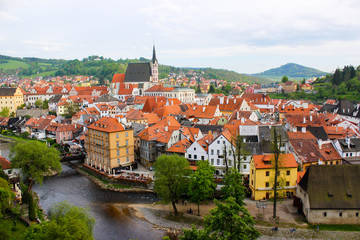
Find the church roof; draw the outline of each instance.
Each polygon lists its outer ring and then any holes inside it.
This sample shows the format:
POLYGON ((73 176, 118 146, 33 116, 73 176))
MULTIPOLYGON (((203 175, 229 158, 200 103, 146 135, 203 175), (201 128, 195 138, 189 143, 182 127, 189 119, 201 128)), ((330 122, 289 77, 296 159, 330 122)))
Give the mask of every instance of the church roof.
POLYGON ((150 63, 129 63, 125 75, 125 81, 123 82, 150 82, 151 72, 151 68, 150 63))

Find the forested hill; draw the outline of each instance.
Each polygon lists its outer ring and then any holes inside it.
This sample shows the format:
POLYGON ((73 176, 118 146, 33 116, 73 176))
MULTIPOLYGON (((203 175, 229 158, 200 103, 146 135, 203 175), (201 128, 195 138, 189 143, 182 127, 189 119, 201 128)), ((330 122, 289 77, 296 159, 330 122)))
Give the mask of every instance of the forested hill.
MULTIPOLYGON (((123 59, 115 60, 98 56, 90 56, 81 60, 42 59, 29 57, 21 58, 0 55, 0 74, 16 74, 22 77, 54 76, 75 75, 91 75, 99 78, 100 79, 107 79, 111 80, 114 73, 125 73, 128 63, 144 62, 148 62, 151 60, 145 58, 133 59, 123 59)), ((201 76, 208 79, 218 79, 230 81, 239 81, 251 83, 260 83, 265 81, 259 77, 242 74, 232 71, 222 69, 204 68, 181 68, 165 65, 160 65, 159 70, 160 78, 166 78, 171 73, 187 75, 185 74, 191 71, 196 72, 198 76, 201 76)))
POLYGON ((258 76, 258 77, 270 79, 275 80, 281 80, 282 76, 287 76, 288 78, 293 79, 299 80, 304 78, 309 79, 307 78, 326 76, 328 73, 312 68, 293 63, 288 63, 286 64, 281 66, 277 68, 270 69, 266 71, 259 73, 251 75, 254 76, 258 76))

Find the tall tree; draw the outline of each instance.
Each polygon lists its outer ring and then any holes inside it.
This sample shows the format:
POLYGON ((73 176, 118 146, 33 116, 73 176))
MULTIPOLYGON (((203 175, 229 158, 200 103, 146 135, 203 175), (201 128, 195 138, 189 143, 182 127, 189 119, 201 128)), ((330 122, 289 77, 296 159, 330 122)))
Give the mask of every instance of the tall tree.
POLYGON ((334 73, 332 79, 332 81, 334 85, 339 85, 341 83, 342 79, 342 73, 340 69, 338 68, 337 68, 334 73))
POLYGON ((215 88, 213 84, 210 84, 210 87, 208 93, 215 93, 215 88))
POLYGON ((243 201, 245 197, 245 189, 243 185, 243 179, 241 174, 235 169, 231 169, 229 173, 225 176, 224 181, 224 185, 221 190, 222 196, 223 194, 223 199, 226 199, 232 197, 235 199, 236 203, 240 205, 241 206, 245 205, 244 201, 243 201))
POLYGON ((50 221, 43 222, 40 224, 35 224, 30 226, 26 231, 24 239, 27 240, 31 240, 38 239, 36 240, 59 239, 69 240, 73 239, 84 240, 89 240, 93 239, 93 229, 95 222, 95 218, 91 217, 87 210, 85 209, 74 206, 66 202, 61 202, 54 206, 50 210, 49 219, 50 221))
POLYGON ((243 140, 242 136, 238 135, 236 137, 232 138, 231 142, 232 146, 231 150, 232 150, 233 155, 234 159, 234 165, 235 165, 238 172, 241 173, 241 166, 242 158, 245 158, 246 151, 245 148, 246 146, 243 140))
POLYGON ((189 186, 189 190, 188 194, 190 195, 191 199, 191 201, 195 202, 198 206, 198 216, 200 216, 200 208, 199 206, 201 202, 211 197, 216 187, 216 185, 214 182, 214 176, 215 169, 214 167, 210 165, 208 161, 199 161, 197 164, 197 169, 191 176, 191 178, 189 186))
MULTIPOLYGON (((11 208, 15 194, 12 192, 7 180, 4 179, 0 177, 0 218, 1 218, 4 211, 10 208, 11 208)), ((1 172, 1 168, 0 170, 1 172)))
POLYGON ((154 173, 155 181, 155 186, 154 191, 165 201, 171 201, 175 215, 178 215, 178 211, 176 207, 176 203, 179 199, 182 193, 185 191, 189 175, 191 170, 188 161, 183 157, 174 154, 170 156, 164 154, 157 158, 154 166, 155 174, 154 173))
POLYGON ((278 189, 278 181, 279 169, 279 165, 282 163, 279 163, 280 153, 281 153, 280 149, 281 145, 281 135, 279 135, 279 140, 278 137, 277 132, 275 128, 273 128, 273 135, 274 133, 273 143, 274 161, 274 175, 273 194, 274 201, 273 208, 273 218, 276 219, 276 209, 277 205, 278 189))
POLYGON ((10 155, 12 167, 17 168, 21 168, 22 172, 30 178, 30 184, 28 190, 30 193, 34 182, 35 181, 40 184, 42 183, 44 175, 53 171, 61 171, 60 154, 56 148, 52 147, 47 147, 45 143, 41 143, 37 141, 19 141, 10 148, 10 155))

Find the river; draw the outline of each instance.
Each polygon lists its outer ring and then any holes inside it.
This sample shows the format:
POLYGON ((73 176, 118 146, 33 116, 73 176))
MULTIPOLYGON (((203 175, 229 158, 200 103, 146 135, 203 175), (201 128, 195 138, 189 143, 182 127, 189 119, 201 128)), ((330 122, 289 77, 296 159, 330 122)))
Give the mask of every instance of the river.
MULTIPOLYGON (((53 204, 63 201, 67 201, 77 206, 88 208, 91 215, 95 218, 96 222, 94 229, 94 236, 96 240, 125 240, 134 239, 145 240, 160 239, 164 236, 164 232, 156 229, 149 223, 143 220, 137 218, 132 214, 132 210, 128 208, 128 204, 145 203, 151 203, 158 200, 154 194, 134 194, 114 192, 100 189, 96 184, 66 165, 62 164, 63 171, 59 175, 45 178, 42 185, 35 184, 33 190, 40 196, 40 206, 47 212, 53 204)), ((0 147, 1 155, 9 160, 9 152, 10 144, 0 140, 0 147)))
POLYGON ((96 220, 96 224, 94 228, 94 235, 96 240, 102 240, 155 239, 160 239, 164 236, 164 232, 153 228, 151 224, 143 220, 138 219, 131 213, 132 211, 128 208, 128 204, 144 203, 151 203, 157 200, 153 194, 134 194, 113 192, 101 189, 90 180, 66 165, 62 165, 63 169, 61 175, 46 178, 42 185, 34 185, 34 191, 40 196, 40 205, 46 212, 55 203, 62 201, 67 201, 77 206, 88 208, 91 214, 96 220))

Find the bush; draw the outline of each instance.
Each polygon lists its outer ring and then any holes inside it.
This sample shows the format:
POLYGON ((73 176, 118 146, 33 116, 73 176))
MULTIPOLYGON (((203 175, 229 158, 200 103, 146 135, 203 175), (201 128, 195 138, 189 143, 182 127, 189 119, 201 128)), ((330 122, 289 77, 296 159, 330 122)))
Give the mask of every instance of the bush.
POLYGON ((30 133, 28 132, 23 132, 25 133, 21 133, 20 136, 21 138, 25 139, 29 139, 30 133))

